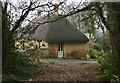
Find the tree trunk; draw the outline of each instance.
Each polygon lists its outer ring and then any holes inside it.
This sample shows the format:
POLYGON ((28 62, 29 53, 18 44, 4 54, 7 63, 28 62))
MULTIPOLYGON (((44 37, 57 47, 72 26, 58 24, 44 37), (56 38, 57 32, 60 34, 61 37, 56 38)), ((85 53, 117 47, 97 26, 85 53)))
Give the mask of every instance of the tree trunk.
POLYGON ((120 68, 120 3, 115 2, 113 3, 109 3, 107 4, 108 10, 108 24, 110 35, 111 42, 112 48, 115 52, 114 59, 115 57, 116 62, 114 66, 116 67, 118 71, 117 70, 117 75, 120 76, 120 70, 119 72, 120 68))

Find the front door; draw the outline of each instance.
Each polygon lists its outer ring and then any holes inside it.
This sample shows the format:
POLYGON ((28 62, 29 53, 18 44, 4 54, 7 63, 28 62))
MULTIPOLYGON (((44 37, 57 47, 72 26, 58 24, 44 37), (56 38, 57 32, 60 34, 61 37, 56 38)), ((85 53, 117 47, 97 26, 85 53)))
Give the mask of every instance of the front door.
POLYGON ((58 53, 58 57, 61 58, 63 57, 63 48, 64 50, 63 46, 65 46, 63 44, 59 44, 58 53))

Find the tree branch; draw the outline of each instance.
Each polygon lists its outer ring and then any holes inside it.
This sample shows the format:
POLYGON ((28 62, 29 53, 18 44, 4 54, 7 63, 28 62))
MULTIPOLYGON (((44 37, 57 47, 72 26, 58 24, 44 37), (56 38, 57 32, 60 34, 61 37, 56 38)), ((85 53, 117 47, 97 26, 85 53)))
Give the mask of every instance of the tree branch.
POLYGON ((102 8, 100 7, 100 3, 96 3, 96 6, 99 17, 100 15, 101 20, 108 30, 109 30, 109 28, 107 24, 107 21, 105 19, 105 17, 104 17, 102 8))
MULTIPOLYGON (((40 22, 37 23, 37 22, 33 22, 34 23, 41 25, 41 24, 50 23, 50 22, 54 22, 60 19, 65 18, 65 17, 70 16, 80 12, 89 10, 92 7, 96 5, 94 3, 89 4, 89 5, 81 9, 78 9, 76 11, 72 11, 65 15, 62 15, 58 18, 54 20, 46 21, 45 22, 41 23, 40 22)), ((91 16, 92 17, 92 16, 91 16)), ((89 18, 89 17, 88 17, 89 18)), ((32 21, 31 22, 32 22, 32 21)))
POLYGON ((90 16, 85 18, 79 21, 81 22, 90 18, 97 14, 98 13, 95 13, 91 15, 90 16))
POLYGON ((17 20, 12 30, 11 31, 11 32, 8 38, 10 38, 14 32, 20 25, 22 21, 26 18, 29 13, 30 9, 32 5, 32 3, 31 1, 27 11, 23 14, 25 15, 21 15, 19 20, 17 20))

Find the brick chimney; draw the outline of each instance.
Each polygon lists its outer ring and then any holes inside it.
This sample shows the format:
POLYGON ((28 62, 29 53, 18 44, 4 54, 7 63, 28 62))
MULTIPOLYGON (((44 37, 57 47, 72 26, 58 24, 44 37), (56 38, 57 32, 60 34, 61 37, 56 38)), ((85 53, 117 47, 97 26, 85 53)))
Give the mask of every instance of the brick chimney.
POLYGON ((41 11, 39 9, 37 12, 37 16, 40 16, 41 15, 41 11))
POLYGON ((58 12, 58 6, 60 5, 57 4, 52 5, 54 6, 54 13, 57 12, 58 12))

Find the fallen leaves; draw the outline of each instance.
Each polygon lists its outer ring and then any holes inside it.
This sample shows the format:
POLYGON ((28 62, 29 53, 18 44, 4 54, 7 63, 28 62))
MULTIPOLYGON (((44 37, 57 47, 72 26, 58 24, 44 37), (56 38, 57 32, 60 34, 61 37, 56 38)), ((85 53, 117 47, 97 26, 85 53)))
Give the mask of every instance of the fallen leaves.
POLYGON ((63 64, 65 63, 55 63, 57 64, 47 65, 47 67, 45 66, 43 66, 43 68, 45 72, 45 73, 46 74, 42 75, 39 76, 35 79, 32 80, 39 81, 37 80, 42 81, 92 81, 96 80, 97 74, 97 73, 93 68, 91 65, 91 64, 73 63, 63 64))

